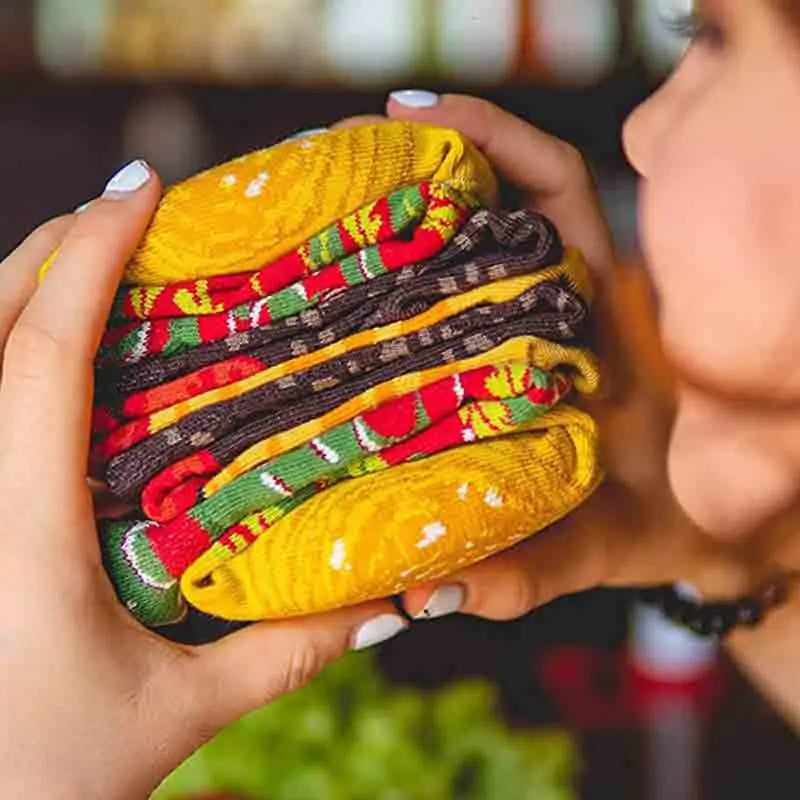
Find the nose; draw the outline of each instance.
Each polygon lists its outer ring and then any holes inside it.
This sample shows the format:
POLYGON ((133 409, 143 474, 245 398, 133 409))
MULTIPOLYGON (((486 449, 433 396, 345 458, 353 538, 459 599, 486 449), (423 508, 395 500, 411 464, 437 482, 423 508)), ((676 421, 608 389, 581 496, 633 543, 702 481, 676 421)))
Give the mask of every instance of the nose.
POLYGON ((637 107, 628 117, 623 126, 622 137, 623 146, 627 159, 635 171, 642 177, 647 178, 656 119, 656 96, 654 95, 637 107))
POLYGON ((651 169, 658 139, 668 128, 680 106, 687 91, 686 66, 688 58, 684 58, 670 77, 648 98, 643 102, 630 114, 623 127, 622 137, 624 150, 631 165, 642 177, 647 178, 651 169))
POLYGON ((631 165, 642 177, 647 178, 652 168, 660 137, 674 125, 676 115, 685 103, 686 99, 700 84, 704 71, 692 65, 697 61, 690 49, 667 80, 648 98, 643 102, 630 114, 623 127, 622 137, 624 150, 631 165))

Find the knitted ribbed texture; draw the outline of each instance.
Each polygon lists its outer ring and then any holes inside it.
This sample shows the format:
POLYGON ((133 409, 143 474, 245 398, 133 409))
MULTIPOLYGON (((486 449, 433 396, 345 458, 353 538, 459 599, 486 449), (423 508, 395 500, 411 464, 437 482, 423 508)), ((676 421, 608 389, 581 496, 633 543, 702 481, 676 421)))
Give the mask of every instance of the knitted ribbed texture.
MULTIPOLYGON (((585 274, 585 265, 577 250, 568 250, 563 266, 543 270, 535 274, 496 282, 461 295, 446 298, 421 315, 375 329, 366 330, 340 340, 326 347, 258 371, 243 378, 225 381, 228 376, 227 372, 216 382, 224 385, 185 398, 184 382, 179 381, 177 393, 170 384, 162 393, 155 389, 149 397, 165 398, 153 402, 161 409, 119 426, 93 448, 93 464, 95 469, 115 456, 147 438, 175 424, 188 415, 253 391, 274 381, 291 376, 337 357, 346 355, 360 348, 385 342, 426 329, 442 321, 482 304, 507 302, 539 283, 585 274), (166 401, 177 399, 168 407, 166 401)), ((113 427, 111 419, 101 410, 95 417, 97 425, 113 427)), ((204 386, 202 377, 199 382, 201 391, 204 386)))
POLYGON ((124 286, 117 295, 111 316, 112 326, 125 321, 214 315, 272 295, 314 274, 316 283, 304 284, 310 297, 335 287, 348 278, 347 261, 343 267, 342 260, 357 255, 361 264, 377 264, 380 270, 394 271, 419 259, 419 255, 438 247, 437 228, 452 228, 451 219, 462 216, 461 206, 468 203, 478 206, 478 200, 447 185, 422 183, 415 186, 403 187, 347 216, 314 236, 296 249, 252 273, 218 276, 160 286, 124 286), (451 209, 454 203, 460 208, 456 215, 451 209), (332 265, 337 270, 325 272, 332 265))
MULTIPOLYGON (((239 332, 220 341, 208 343, 171 357, 153 358, 130 364, 115 363, 98 367, 95 381, 100 392, 124 397, 148 388, 165 384, 180 376, 226 360, 232 355, 247 353, 272 364, 318 349, 353 333, 418 315, 446 297, 466 292, 490 282, 534 272, 540 268, 557 264, 562 260, 563 248, 558 233, 550 221, 535 212, 524 210, 510 212, 484 209, 477 212, 468 220, 447 248, 435 258, 410 265, 372 279, 342 292, 335 292, 316 307, 251 331, 239 332)), ((135 416, 156 408, 127 410, 124 415, 135 416)), ((578 290, 588 299, 588 287, 581 285, 578 290)))
MULTIPOLYGON (((148 528, 142 541, 126 538, 123 553, 106 552, 106 563, 117 566, 112 574, 118 587, 124 584, 129 595, 123 599, 141 604, 164 569, 176 578, 215 541, 238 542, 243 546, 254 539, 247 534, 265 518, 275 519, 274 505, 296 499, 301 492, 305 498, 349 474, 375 471, 414 458, 426 456, 451 447, 512 432, 554 406, 570 387, 565 378, 519 363, 471 371, 438 382, 412 394, 401 397, 329 431, 303 445, 238 478, 215 495, 167 525, 148 528), (160 565, 153 576, 142 570, 155 557, 160 565), (130 574, 131 553, 137 554, 139 569, 130 574)), ((142 528, 134 524, 133 528, 141 538, 142 528)))
MULTIPOLYGON (((336 409, 378 386, 390 383, 402 375, 420 372, 487 352, 512 338, 543 333, 538 313, 524 314, 525 300, 515 304, 522 312, 504 321, 499 321, 463 334, 460 326, 468 321, 458 317, 423 332, 364 349, 300 373, 291 380, 274 382, 243 396, 198 412, 113 459, 106 469, 106 479, 114 494, 136 498, 140 491, 143 510, 151 518, 162 522, 198 501, 205 481, 212 479, 217 486, 228 476, 236 476, 242 462, 226 467, 247 449, 252 458, 256 444, 278 433, 286 431, 336 409), (440 343, 442 325, 447 326, 446 337, 440 343)), ((552 288, 551 284, 544 284, 525 292, 526 296, 552 288)), ((577 362, 582 354, 574 347, 572 361, 577 362)))
MULTIPOLYGON (((487 352, 510 338, 526 335, 545 337, 552 341, 574 341, 584 328, 586 310, 581 300, 567 289, 547 282, 528 289, 512 301, 475 308, 418 332, 358 349, 295 374, 187 415, 172 426, 146 438, 132 448, 113 457, 105 468, 105 480, 117 496, 135 498, 148 478, 171 463, 183 471, 177 462, 182 456, 203 454, 207 469, 213 473, 246 448, 267 436, 296 426, 333 409, 370 388, 410 372, 418 372, 487 352)), ((145 508, 149 516, 153 508, 145 508)))
POLYGON ((450 450, 417 463, 404 464, 382 473, 347 480, 305 500, 282 520, 251 520, 250 534, 258 538, 237 556, 230 558, 230 549, 240 549, 244 542, 218 542, 183 574, 180 586, 187 600, 198 609, 227 619, 252 620, 313 613, 399 593, 421 581, 439 579, 510 546, 557 521, 588 498, 601 479, 597 455, 597 431, 589 416, 564 406, 527 425, 532 432, 450 450))
MULTIPOLYGON (((196 290, 192 298, 184 297, 184 307, 204 307, 210 312, 113 325, 104 336, 98 356, 98 361, 117 360, 133 363, 154 355, 172 355, 261 328, 314 307, 333 292, 362 284, 395 269, 436 255, 452 238, 477 204, 475 199, 448 186, 424 184, 399 191, 379 203, 370 218, 374 226, 370 240, 384 239, 381 243, 364 247, 323 269, 269 294, 222 311, 216 311, 205 290, 196 290)), ((141 300, 143 309, 148 302, 141 300)))
POLYGON ((419 124, 388 121, 304 137, 231 161, 168 189, 140 246, 128 264, 95 365, 97 393, 93 418, 91 468, 116 495, 140 505, 132 520, 102 523, 100 551, 119 597, 141 621, 156 626, 180 618, 187 598, 199 608, 229 619, 258 619, 310 613, 396 593, 424 579, 438 578, 510 545, 562 517, 588 496, 600 480, 595 425, 581 412, 562 405, 570 390, 589 395, 599 384, 597 364, 586 346, 591 290, 586 267, 578 250, 564 248, 552 223, 531 211, 491 211, 498 187, 486 159, 459 133, 419 124))
POLYGON ((240 454, 206 483, 203 491, 206 496, 213 494, 237 476, 349 419, 390 399, 424 386, 445 376, 456 374, 459 370, 470 369, 487 364, 500 364, 519 359, 547 370, 558 369, 569 376, 574 386, 583 394, 590 395, 597 391, 600 377, 596 362, 592 354, 582 348, 568 348, 533 336, 522 336, 510 340, 484 354, 417 373, 407 373, 386 383, 377 385, 315 419, 264 439, 240 454))
MULTIPOLYGON (((322 417, 275 436, 259 445, 255 463, 261 463, 310 441, 321 432, 348 421, 363 411, 376 408, 385 402, 428 386, 439 380, 481 367, 519 362, 540 366, 561 363, 558 357, 564 348, 532 337, 523 337, 509 341, 488 353, 421 373, 404 375, 386 384, 377 387, 322 417)), ((183 616, 184 607, 177 583, 153 554, 150 546, 142 546, 146 530, 159 524, 151 520, 141 522, 109 523, 104 525, 101 538, 104 559, 118 595, 125 600, 126 606, 146 625, 160 625, 179 620, 183 616), (142 581, 149 591, 142 593, 142 581)), ((587 383, 592 384, 592 377, 588 375, 587 383)))
MULTIPOLYGON (((420 372, 486 352, 512 338, 537 334, 537 316, 519 317, 437 345, 426 347, 415 354, 414 347, 392 340, 390 353, 382 353, 383 344, 370 348, 379 364, 382 354, 390 361, 356 378, 365 362, 348 358, 342 361, 340 373, 336 373, 338 359, 302 373, 290 382, 275 382, 253 393, 197 413, 164 432, 146 440, 132 450, 113 459, 106 472, 109 485, 120 496, 125 489, 134 496, 141 491, 141 504, 148 517, 163 521, 198 501, 205 481, 213 480, 215 485, 240 472, 242 462, 230 463, 247 450, 251 458, 258 443, 336 409, 378 386, 390 383, 401 375, 420 372), (176 458, 183 449, 194 450, 183 459, 176 458), (186 448, 174 445, 179 436, 186 448), (208 442, 208 447, 197 447, 196 442, 208 442), (152 477, 142 489, 143 478, 152 477), (324 377, 314 378, 317 371, 324 377)), ((456 320, 452 327, 454 337, 459 335, 456 320)), ((406 338, 417 342, 418 336, 411 336, 406 338)), ((530 291, 549 288, 547 284, 530 291)))
POLYGON ((158 285, 213 276, 252 272, 294 250, 312 236, 360 208, 404 186, 426 182, 447 184, 455 190, 477 197, 483 205, 492 205, 496 194, 496 181, 484 157, 460 133, 417 123, 387 121, 380 123, 330 131, 317 136, 291 141, 238 158, 180 183, 166 192, 144 240, 126 269, 125 282, 140 285, 158 285))

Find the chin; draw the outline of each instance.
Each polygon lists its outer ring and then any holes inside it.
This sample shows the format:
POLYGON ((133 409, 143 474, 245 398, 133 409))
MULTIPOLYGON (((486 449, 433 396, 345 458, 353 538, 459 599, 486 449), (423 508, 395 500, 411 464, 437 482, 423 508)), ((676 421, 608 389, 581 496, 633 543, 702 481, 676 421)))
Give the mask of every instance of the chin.
POLYGON ((772 519, 793 505, 798 495, 797 476, 770 452, 734 454, 726 442, 717 447, 710 443, 706 448, 696 442, 690 447, 674 438, 670 447, 668 466, 669 481, 675 499, 692 522, 709 535, 720 540, 739 540, 757 533, 772 519))

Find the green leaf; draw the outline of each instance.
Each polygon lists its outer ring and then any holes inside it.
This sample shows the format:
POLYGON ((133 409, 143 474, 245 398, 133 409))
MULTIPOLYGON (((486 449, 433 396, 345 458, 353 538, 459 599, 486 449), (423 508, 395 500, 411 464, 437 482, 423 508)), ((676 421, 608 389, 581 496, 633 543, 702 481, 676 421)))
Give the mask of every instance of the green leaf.
POLYGON ((443 800, 497 800, 569 800, 576 796, 570 785, 577 764, 575 745, 565 731, 511 731, 495 712, 497 696, 494 687, 486 681, 464 681, 429 694, 390 686, 383 680, 371 654, 354 654, 331 666, 311 685, 239 720, 198 751, 161 785, 153 800, 185 800, 200 793, 227 792, 255 800, 443 800))

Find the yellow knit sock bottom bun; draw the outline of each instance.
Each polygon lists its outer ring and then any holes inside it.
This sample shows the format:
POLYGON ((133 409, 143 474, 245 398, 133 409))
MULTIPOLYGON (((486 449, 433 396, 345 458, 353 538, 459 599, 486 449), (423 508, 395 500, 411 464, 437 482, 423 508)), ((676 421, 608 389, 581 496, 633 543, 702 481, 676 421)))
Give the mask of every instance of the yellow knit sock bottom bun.
POLYGON ((187 600, 199 610, 230 620, 253 620, 310 614, 396 594, 425 580, 438 579, 509 547, 558 520, 586 500, 602 479, 597 452, 597 428, 589 416, 571 407, 558 408, 524 428, 526 432, 492 441, 462 447, 380 473, 342 482, 317 495, 275 525, 244 552, 220 566, 212 553, 202 557, 185 572, 180 585, 187 600))

